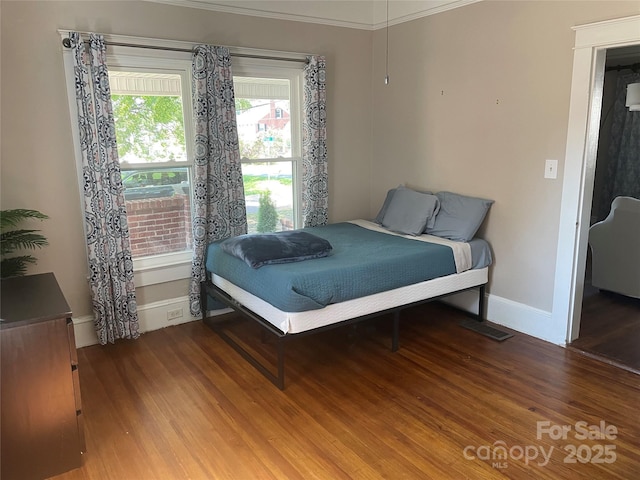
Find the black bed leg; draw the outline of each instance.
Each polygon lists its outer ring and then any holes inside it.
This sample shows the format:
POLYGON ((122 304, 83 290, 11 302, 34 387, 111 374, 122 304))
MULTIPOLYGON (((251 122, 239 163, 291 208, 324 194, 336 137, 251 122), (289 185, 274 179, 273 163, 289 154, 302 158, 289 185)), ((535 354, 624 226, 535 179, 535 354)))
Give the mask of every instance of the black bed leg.
POLYGON ((477 319, 480 323, 484 320, 485 316, 484 308, 485 300, 485 291, 486 285, 484 284, 479 287, 479 295, 478 312, 477 319))
POLYGON ((392 346, 392 352, 396 352, 399 347, 399 332, 400 314, 399 310, 394 313, 393 323, 392 346))

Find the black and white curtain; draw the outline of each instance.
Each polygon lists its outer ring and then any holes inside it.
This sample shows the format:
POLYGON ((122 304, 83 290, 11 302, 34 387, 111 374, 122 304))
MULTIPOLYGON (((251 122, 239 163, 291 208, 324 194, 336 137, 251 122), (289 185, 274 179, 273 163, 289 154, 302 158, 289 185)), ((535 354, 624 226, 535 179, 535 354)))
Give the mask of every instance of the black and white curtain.
POLYGON ((205 315, 200 306, 200 284, 205 278, 206 248, 213 241, 247 233, 247 224, 243 182, 237 129, 231 58, 228 48, 218 46, 200 45, 194 51, 192 64, 193 74, 193 95, 195 138, 195 148, 192 215, 193 223, 193 255, 190 291, 190 311, 193 316, 205 315))
POLYGON ((328 163, 326 137, 326 62, 325 56, 308 56, 308 62, 304 69, 303 103, 304 107, 303 118, 303 173, 302 200, 303 222, 304 227, 323 225, 328 222, 328 163))
POLYGON ((90 34, 88 51, 79 33, 73 31, 69 36, 73 51, 76 103, 77 107, 82 166, 84 211, 90 286, 96 333, 101 344, 114 343, 116 339, 130 339, 139 337, 139 327, 131 250, 121 175, 117 149, 106 58, 106 47, 102 35, 90 34))

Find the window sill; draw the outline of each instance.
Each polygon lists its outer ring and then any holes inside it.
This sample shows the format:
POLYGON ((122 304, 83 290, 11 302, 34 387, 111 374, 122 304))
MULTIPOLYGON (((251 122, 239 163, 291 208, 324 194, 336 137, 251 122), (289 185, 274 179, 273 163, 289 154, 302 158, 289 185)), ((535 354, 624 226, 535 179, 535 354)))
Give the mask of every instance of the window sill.
POLYGON ((142 258, 134 259, 134 280, 136 287, 141 287, 190 278, 191 274, 191 269, 192 251, 181 252, 142 258))

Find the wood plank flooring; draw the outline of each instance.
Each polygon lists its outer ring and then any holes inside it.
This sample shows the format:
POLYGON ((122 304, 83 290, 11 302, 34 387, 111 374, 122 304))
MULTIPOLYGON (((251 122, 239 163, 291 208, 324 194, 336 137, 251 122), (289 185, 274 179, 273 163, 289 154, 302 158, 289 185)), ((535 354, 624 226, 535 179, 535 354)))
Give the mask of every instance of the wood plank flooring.
MULTIPOLYGON (((294 340, 288 344, 286 390, 278 390, 200 321, 146 333, 139 340, 78 350, 87 447, 82 468, 57 476, 56 480, 145 479, 508 479, 633 479, 640 470, 640 376, 571 351, 518 333, 504 342, 497 342, 457 326, 462 313, 437 303, 406 310, 402 317, 400 351, 390 352, 389 317, 354 328, 348 327, 294 340), (580 439, 583 423, 607 428, 608 438, 580 439), (564 428, 569 430, 564 438, 553 436, 564 428)), ((250 326, 244 326, 246 338, 268 351, 250 326)), ((590 436, 605 435, 590 427, 590 436)))
POLYGON ((585 295, 583 299, 579 338, 570 344, 570 347, 624 368, 640 374, 640 299, 632 298, 609 292, 602 292, 585 284, 585 295))

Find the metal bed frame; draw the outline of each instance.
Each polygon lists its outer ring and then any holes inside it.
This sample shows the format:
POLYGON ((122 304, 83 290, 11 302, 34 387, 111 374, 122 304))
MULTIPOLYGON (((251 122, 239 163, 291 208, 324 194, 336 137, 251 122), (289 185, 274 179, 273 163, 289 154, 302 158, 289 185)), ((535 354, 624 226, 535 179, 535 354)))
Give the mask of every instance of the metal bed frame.
POLYGON ((393 314, 393 323, 391 345, 391 351, 396 352, 399 347, 400 314, 402 310, 436 300, 457 293, 477 288, 479 290, 478 313, 475 318, 481 323, 484 319, 484 303, 486 283, 477 285, 392 308, 309 330, 297 333, 284 333, 267 320, 246 307, 207 279, 201 283, 201 307, 203 314, 203 320, 206 320, 207 297, 210 295, 219 300, 246 318, 254 321, 266 332, 276 337, 276 375, 258 360, 247 350, 224 331, 224 326, 229 321, 217 322, 206 322, 221 338, 270 381, 282 391, 285 387, 285 343, 291 339, 361 322, 368 319, 388 314, 393 314))

